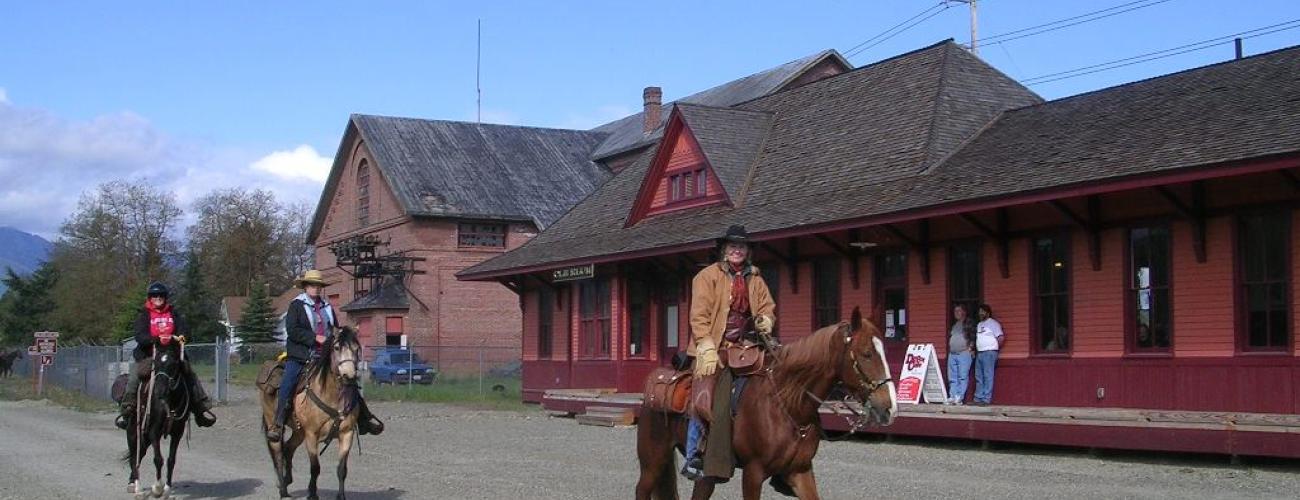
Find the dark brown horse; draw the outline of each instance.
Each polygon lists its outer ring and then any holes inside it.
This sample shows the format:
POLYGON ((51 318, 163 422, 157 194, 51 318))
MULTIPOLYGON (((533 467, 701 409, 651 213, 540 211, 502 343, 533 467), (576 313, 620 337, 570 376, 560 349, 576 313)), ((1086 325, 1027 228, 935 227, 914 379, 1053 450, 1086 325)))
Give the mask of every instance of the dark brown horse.
MULTIPOLYGON (((818 449, 821 433, 819 408, 824 400, 837 388, 862 401, 867 413, 860 417, 885 425, 892 423, 896 410, 895 389, 885 357, 879 329, 872 323, 863 319, 856 307, 850 321, 820 329, 811 335, 780 348, 773 356, 771 369, 751 377, 739 401, 733 428, 733 447, 739 466, 743 469, 742 482, 743 497, 747 500, 760 499, 763 481, 773 477, 773 487, 803 499, 819 499, 811 462, 818 449)), ((638 427, 637 448, 641 471, 635 497, 640 500, 677 498, 675 450, 680 450, 686 439, 687 418, 683 415, 668 415, 642 408, 638 427)), ((691 498, 703 500, 711 497, 716 481, 707 477, 696 482, 691 498)))
MULTIPOLYGON (((310 476, 308 487, 308 499, 317 499, 317 480, 320 474, 319 456, 323 446, 328 446, 331 440, 337 439, 338 466, 336 470, 339 483, 337 499, 344 499, 349 454, 357 428, 357 422, 360 399, 357 364, 361 359, 361 347, 354 329, 345 326, 331 336, 324 347, 322 357, 305 367, 302 375, 305 388, 294 395, 290 417, 286 423, 294 432, 283 442, 267 441, 267 445, 276 473, 280 496, 289 498, 288 485, 292 483, 292 460, 297 448, 305 444, 309 456, 310 476)), ((276 402, 276 397, 263 391, 261 401, 263 411, 262 434, 273 421, 276 402)))
POLYGON ((15 360, 23 358, 21 350, 16 349, 16 350, 9 352, 0 351, 0 378, 5 378, 11 375, 13 365, 15 360))
POLYGON ((128 456, 130 469, 129 488, 137 500, 147 498, 151 494, 155 497, 168 497, 172 491, 172 479, 177 457, 178 446, 185 433, 190 414, 190 396, 183 372, 183 347, 178 341, 166 346, 157 346, 154 351, 149 378, 142 381, 137 396, 137 407, 127 425, 128 456), (156 479, 151 489, 142 487, 139 480, 139 465, 149 448, 153 448, 156 479), (161 443, 164 438, 169 439, 169 452, 166 463, 167 469, 166 483, 162 483, 163 456, 161 452, 161 443))

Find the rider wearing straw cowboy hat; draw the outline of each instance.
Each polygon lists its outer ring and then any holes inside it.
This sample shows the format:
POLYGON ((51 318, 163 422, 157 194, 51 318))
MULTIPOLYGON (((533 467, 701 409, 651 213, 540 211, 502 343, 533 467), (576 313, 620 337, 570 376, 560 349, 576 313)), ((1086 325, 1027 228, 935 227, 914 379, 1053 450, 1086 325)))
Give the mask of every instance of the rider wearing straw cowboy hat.
MULTIPOLYGON (((318 358, 329 337, 338 325, 334 309, 322 293, 324 287, 328 286, 320 271, 313 269, 304 272, 303 276, 295 279, 294 284, 303 289, 303 293, 298 296, 289 304, 285 318, 287 358, 285 362, 283 376, 277 398, 275 421, 265 434, 269 440, 278 441, 282 438, 283 428, 287 419, 293 394, 303 368, 311 359, 318 358)), ((358 428, 362 434, 380 434, 384 426, 371 414, 365 402, 362 398, 359 405, 358 428)))
MULTIPOLYGON (((137 364, 134 373, 130 376, 121 403, 121 412, 115 424, 125 430, 135 410, 138 389, 142 378, 147 377, 152 368, 152 357, 155 345, 168 346, 173 342, 185 343, 184 334, 188 333, 187 325, 169 302, 169 290, 164 284, 156 282, 148 286, 146 302, 134 321, 135 340, 138 344, 132 354, 137 364)), ((183 364, 184 380, 190 389, 191 403, 196 424, 203 428, 215 424, 216 418, 211 412, 211 403, 186 359, 183 364)))
POLYGON ((775 324, 775 306, 768 287, 757 267, 751 264, 750 241, 743 226, 732 225, 719 240, 719 262, 704 268, 693 278, 690 322, 692 337, 687 353, 694 355, 694 384, 714 384, 712 411, 715 430, 708 433, 704 420, 693 414, 690 420, 686 450, 687 461, 681 472, 689 479, 696 480, 704 476, 730 478, 734 469, 731 453, 730 398, 733 378, 721 363, 718 350, 753 337, 754 332, 766 340, 775 324), (706 441, 707 453, 702 457, 698 452, 701 439, 706 441))

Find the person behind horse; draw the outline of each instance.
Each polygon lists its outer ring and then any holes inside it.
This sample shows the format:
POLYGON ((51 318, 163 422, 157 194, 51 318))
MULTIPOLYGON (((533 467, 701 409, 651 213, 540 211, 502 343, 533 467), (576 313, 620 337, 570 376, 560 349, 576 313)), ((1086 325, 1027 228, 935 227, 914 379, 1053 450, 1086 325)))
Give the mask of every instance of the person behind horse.
MULTIPOLYGON (((297 385, 303 369, 310 361, 319 359, 333 329, 338 327, 337 318, 332 306, 322 294, 324 287, 329 285, 318 270, 307 270, 302 277, 296 279, 294 284, 304 291, 289 304, 285 317, 287 359, 278 393, 274 424, 267 430, 266 437, 273 441, 281 440, 297 385)), ((363 434, 380 434, 383 429, 382 423, 375 419, 362 398, 359 403, 358 429, 363 434)))
POLYGON ((733 381, 730 371, 721 370, 720 350, 744 340, 755 340, 755 331, 767 340, 775 321, 775 306, 768 287, 757 268, 750 261, 749 239, 743 226, 734 225, 719 239, 720 261, 701 270, 693 279, 690 318, 692 339, 687 352, 695 357, 693 384, 714 384, 712 420, 715 432, 709 433, 704 419, 697 415, 691 415, 686 442, 686 460, 681 473, 692 481, 708 476, 730 478, 735 469, 731 451, 730 404, 718 405, 719 398, 729 404, 733 381), (701 439, 705 441, 708 452, 705 457, 699 452, 701 439))
MULTIPOLYGON (((169 290, 164 284, 155 282, 148 287, 145 305, 137 314, 134 324, 135 338, 137 345, 132 355, 136 363, 134 375, 129 377, 121 405, 121 412, 116 422, 118 428, 125 429, 136 410, 138 388, 142 380, 148 377, 152 369, 152 358, 156 346, 168 347, 174 342, 183 343, 189 330, 186 323, 169 302, 169 290)), ((183 378, 189 390, 195 423, 201 427, 209 427, 215 423, 216 417, 211 411, 211 404, 188 361, 184 360, 182 364, 183 378)))

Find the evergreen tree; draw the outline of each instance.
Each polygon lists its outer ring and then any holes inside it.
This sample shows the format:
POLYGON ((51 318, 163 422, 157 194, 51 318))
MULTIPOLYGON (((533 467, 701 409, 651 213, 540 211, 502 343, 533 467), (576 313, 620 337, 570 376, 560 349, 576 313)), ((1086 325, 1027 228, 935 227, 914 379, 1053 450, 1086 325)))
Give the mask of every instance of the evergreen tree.
POLYGON ((186 261, 182 273, 179 292, 173 301, 177 311, 186 322, 189 329, 189 341, 194 342, 213 342, 217 337, 226 333, 225 329, 217 320, 217 305, 205 283, 200 260, 192 249, 186 256, 186 261))
POLYGON ((56 306, 50 295, 50 291, 58 280, 58 274, 55 268, 46 262, 29 277, 20 276, 11 269, 7 268, 3 280, 8 290, 0 304, 0 343, 19 345, 32 343, 34 332, 52 329, 50 317, 56 306))
POLYGON ((277 319, 272 307, 272 303, 264 284, 256 284, 251 287, 251 292, 246 302, 237 330, 239 336, 246 342, 254 343, 263 342, 276 342, 275 334, 277 319))

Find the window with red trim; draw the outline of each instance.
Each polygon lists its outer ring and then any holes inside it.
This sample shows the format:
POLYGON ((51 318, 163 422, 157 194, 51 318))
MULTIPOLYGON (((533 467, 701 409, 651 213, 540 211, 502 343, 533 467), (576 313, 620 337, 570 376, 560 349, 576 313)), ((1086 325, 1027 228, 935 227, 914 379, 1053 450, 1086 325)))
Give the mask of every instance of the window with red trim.
POLYGON ((707 170, 702 167, 694 170, 679 172, 668 177, 668 203, 674 203, 704 197, 707 191, 707 170))
POLYGON ((1169 227, 1163 226, 1131 227, 1128 232, 1128 268, 1126 305, 1128 312, 1125 331, 1130 340, 1129 344, 1131 352, 1169 352, 1172 338, 1170 277, 1171 273, 1171 241, 1169 227))
POLYGON ((1244 350, 1259 351, 1286 351, 1290 345, 1290 240, 1290 212, 1276 212, 1245 215, 1238 218, 1237 234, 1239 341, 1244 350))
POLYGON ((580 305, 580 326, 582 350, 583 355, 589 357, 609 357, 610 351, 611 327, 610 319, 611 303, 610 284, 608 278, 600 278, 583 281, 579 286, 580 305))
POLYGON ((1034 279, 1033 291, 1034 299, 1032 306, 1035 320, 1032 325, 1039 352, 1050 353, 1067 353, 1070 349, 1070 284, 1069 239, 1064 233, 1034 238, 1031 240, 1033 257, 1032 268, 1034 279))
POLYGON ((886 339, 903 342, 907 341, 907 315, 906 311, 907 297, 907 276, 906 272, 907 260, 907 254, 905 250, 890 253, 880 254, 875 257, 875 279, 876 295, 883 304, 883 318, 879 318, 883 326, 886 339))
POLYGON ((840 275, 841 263, 838 257, 828 257, 816 260, 813 264, 814 306, 814 329, 820 328, 838 323, 842 319, 840 313, 840 275))

